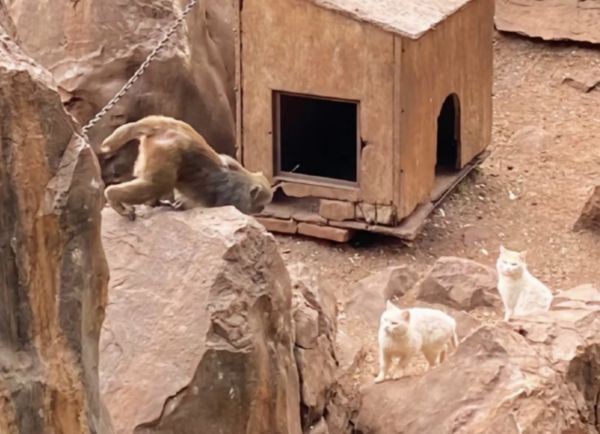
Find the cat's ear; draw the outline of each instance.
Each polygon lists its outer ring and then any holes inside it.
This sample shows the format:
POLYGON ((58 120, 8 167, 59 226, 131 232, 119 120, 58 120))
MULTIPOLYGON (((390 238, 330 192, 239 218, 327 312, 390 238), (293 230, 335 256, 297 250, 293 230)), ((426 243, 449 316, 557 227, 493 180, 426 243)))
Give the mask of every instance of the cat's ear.
POLYGON ((526 261, 527 251, 528 250, 525 250, 521 252, 520 251, 519 256, 522 261, 526 261))
POLYGON ((386 301, 386 308, 387 310, 391 310, 395 308, 395 306, 389 299, 387 300, 386 301))
POLYGON ((407 322, 411 321, 410 320, 411 315, 409 310, 405 310, 403 311, 402 312, 402 316, 403 321, 407 322))
POLYGON ((499 250, 501 254, 504 254, 506 251, 505 247, 502 245, 500 245, 500 249, 499 250))

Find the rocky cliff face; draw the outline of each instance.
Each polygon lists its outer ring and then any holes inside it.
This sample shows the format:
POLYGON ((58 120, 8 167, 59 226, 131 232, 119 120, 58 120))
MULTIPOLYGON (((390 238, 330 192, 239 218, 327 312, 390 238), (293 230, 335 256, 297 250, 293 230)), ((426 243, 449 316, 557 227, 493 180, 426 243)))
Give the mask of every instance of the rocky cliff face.
MULTIPOLYGON (((118 0, 57 2, 52 0, 8 0, 12 16, 18 28, 18 34, 27 52, 53 74, 60 87, 62 101, 82 125, 92 118, 116 93, 131 76, 180 13, 187 0, 155 0, 140 2, 125 2, 118 0)), ((189 123, 200 132, 217 151, 235 155, 235 105, 234 82, 235 77, 234 14, 233 0, 221 1, 199 1, 183 24, 140 80, 133 87, 128 94, 89 134, 92 145, 96 148, 103 138, 123 123, 136 120, 148 114, 163 114, 181 119, 189 123)), ((117 157, 103 164, 103 178, 108 184, 128 177, 137 152, 133 143, 117 157)))
MULTIPOLYGON (((0 374, 0 432, 4 434, 75 433, 107 433, 111 428, 102 413, 98 395, 98 340, 104 312, 108 273, 100 237, 100 211, 102 204, 100 172, 93 150, 74 135, 75 125, 64 110, 51 75, 25 55, 0 27, 0 374)), ((6 10, 0 1, 0 26, 7 25, 6 10)))
POLYGON ((9 13, 5 0, 0 0, 0 26, 7 35, 16 42, 16 29, 12 20, 9 13))

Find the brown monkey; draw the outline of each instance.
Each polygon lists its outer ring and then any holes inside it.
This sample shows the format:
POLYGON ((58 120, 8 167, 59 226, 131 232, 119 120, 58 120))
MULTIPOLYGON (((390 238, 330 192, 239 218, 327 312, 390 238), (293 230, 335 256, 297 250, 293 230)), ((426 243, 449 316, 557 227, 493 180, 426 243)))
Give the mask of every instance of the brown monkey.
POLYGON ((174 192, 180 196, 185 207, 196 206, 210 207, 232 205, 245 214, 259 213, 272 200, 273 194, 270 183, 261 172, 251 172, 242 167, 236 160, 229 156, 216 153, 198 132, 186 123, 169 117, 152 115, 135 122, 122 125, 104 140, 100 149, 100 157, 106 157, 118 150, 128 142, 136 138, 140 140, 139 153, 134 166, 135 179, 106 187, 105 194, 108 204, 120 214, 135 219, 134 204, 157 203, 161 198, 174 192))

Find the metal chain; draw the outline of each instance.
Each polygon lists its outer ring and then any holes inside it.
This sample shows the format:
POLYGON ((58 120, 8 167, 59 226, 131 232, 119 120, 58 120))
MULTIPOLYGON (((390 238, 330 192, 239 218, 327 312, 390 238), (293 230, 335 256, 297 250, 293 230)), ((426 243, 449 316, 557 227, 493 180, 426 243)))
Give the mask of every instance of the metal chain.
POLYGON ((133 85, 144 73, 159 52, 166 44, 170 38, 175 32, 198 1, 199 0, 190 0, 190 1, 168 31, 167 31, 159 42, 132 76, 119 91, 82 129, 81 133, 88 142, 87 132, 100 121, 119 101, 122 97, 126 95, 129 90, 133 85))

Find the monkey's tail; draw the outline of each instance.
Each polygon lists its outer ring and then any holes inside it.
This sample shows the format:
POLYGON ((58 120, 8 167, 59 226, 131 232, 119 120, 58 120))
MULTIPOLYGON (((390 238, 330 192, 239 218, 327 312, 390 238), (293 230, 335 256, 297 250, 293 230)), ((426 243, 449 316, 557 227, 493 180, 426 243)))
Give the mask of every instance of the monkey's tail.
POLYGON ((101 146, 100 151, 101 154, 108 154, 116 152, 127 143, 132 140, 137 139, 143 136, 152 134, 156 128, 150 120, 145 118, 135 122, 125 124, 119 127, 110 135, 104 140, 101 146))

